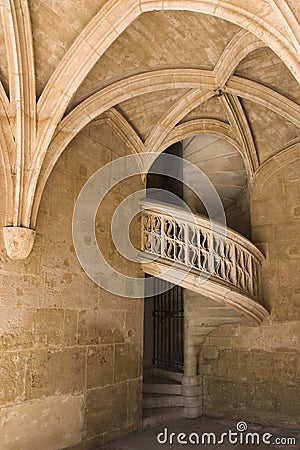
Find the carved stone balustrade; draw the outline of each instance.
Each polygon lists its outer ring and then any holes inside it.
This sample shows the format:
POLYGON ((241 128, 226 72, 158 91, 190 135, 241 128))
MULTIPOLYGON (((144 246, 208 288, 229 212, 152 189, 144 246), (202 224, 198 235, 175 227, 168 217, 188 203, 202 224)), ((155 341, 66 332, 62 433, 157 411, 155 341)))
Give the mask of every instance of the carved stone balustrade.
POLYGON ((215 222, 212 224, 208 218, 189 212, 182 208, 156 201, 145 200, 140 204, 143 209, 142 228, 142 236, 143 268, 144 272, 164 279, 222 302, 241 312, 247 317, 253 319, 257 322, 261 322, 268 313, 260 303, 260 266, 265 257, 257 247, 242 235, 215 222))

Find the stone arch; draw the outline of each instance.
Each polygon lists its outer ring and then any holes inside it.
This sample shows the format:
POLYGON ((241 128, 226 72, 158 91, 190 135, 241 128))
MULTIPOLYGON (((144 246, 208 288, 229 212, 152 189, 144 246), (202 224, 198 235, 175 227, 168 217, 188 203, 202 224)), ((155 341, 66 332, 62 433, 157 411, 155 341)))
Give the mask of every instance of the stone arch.
POLYGON ((214 69, 216 77, 216 82, 220 88, 224 87, 224 86, 229 78, 234 72, 239 63, 247 56, 253 52, 265 46, 263 42, 254 35, 248 31, 243 29, 238 33, 237 33, 229 43, 224 50, 221 56, 214 69))
POLYGON ((276 18, 274 5, 269 7, 269 14, 265 14, 266 5, 264 4, 264 16, 260 18, 260 13, 263 9, 258 6, 256 0, 251 0, 252 11, 225 0, 195 0, 187 2, 180 0, 173 0, 165 3, 160 0, 141 0, 137 1, 109 0, 90 22, 78 37, 52 75, 38 103, 38 117, 43 125, 39 127, 37 142, 37 149, 47 146, 50 142, 53 131, 62 117, 70 99, 88 73, 104 52, 121 33, 138 17, 143 13, 155 10, 182 10, 198 12, 225 19, 246 29, 258 37, 278 55, 291 71, 299 82, 300 80, 300 65, 298 57, 299 42, 293 31, 293 24, 290 17, 281 13, 280 19, 276 18), (285 33, 278 31, 283 29, 285 33))
MULTIPOLYGON (((251 164, 246 154, 243 150, 243 145, 234 136, 231 126, 221 121, 212 119, 195 119, 179 125, 173 130, 155 153, 149 155, 145 163, 144 169, 146 174, 163 152, 169 153, 171 147, 178 142, 182 141, 183 158, 197 168, 209 178, 217 191, 223 204, 229 227, 248 237, 250 236, 249 197, 249 186, 252 180, 251 164)), ((195 212, 205 216, 207 213, 200 199, 190 189, 186 189, 186 182, 193 180, 194 185, 202 186, 203 180, 188 164, 183 166, 183 201, 195 212)), ((163 200, 158 193, 159 200, 168 202, 167 197, 163 200)), ((169 190, 166 184, 164 189, 169 190)), ((171 192, 173 192, 171 183, 171 192)))
MULTIPOLYGON (((148 72, 144 74, 135 75, 115 83, 97 92, 82 102, 64 118, 58 127, 55 135, 48 149, 44 160, 44 151, 36 156, 34 167, 42 167, 41 174, 33 170, 32 177, 28 182, 28 187, 35 185, 33 177, 39 178, 35 199, 31 199, 34 211, 38 206, 45 184, 56 162, 70 141, 89 123, 108 109, 125 100, 151 91, 177 88, 198 90, 199 85, 205 85, 209 92, 215 88, 215 77, 212 71, 192 69, 168 69, 164 70, 148 72)), ((300 127, 299 116, 300 108, 297 104, 272 90, 258 83, 235 76, 231 76, 225 91, 239 96, 244 97, 268 107, 294 123, 300 127)), ((32 214, 36 217, 36 213, 32 214)))
MULTIPOLYGON (((162 152, 171 145, 181 140, 194 136, 202 134, 207 135, 213 135, 221 137, 237 149, 241 155, 248 173, 250 173, 250 166, 245 153, 241 151, 241 146, 234 135, 230 126, 226 123, 219 120, 211 119, 195 119, 183 123, 173 128, 157 150, 157 154, 162 152)), ((153 161, 148 160, 147 163, 147 168, 149 168, 153 161)))
POLYGON ((263 187, 269 178, 275 174, 279 169, 288 164, 300 159, 300 142, 296 142, 291 144, 284 148, 275 155, 274 155, 262 164, 256 172, 256 179, 254 185, 256 195, 259 196, 260 193, 263 187))

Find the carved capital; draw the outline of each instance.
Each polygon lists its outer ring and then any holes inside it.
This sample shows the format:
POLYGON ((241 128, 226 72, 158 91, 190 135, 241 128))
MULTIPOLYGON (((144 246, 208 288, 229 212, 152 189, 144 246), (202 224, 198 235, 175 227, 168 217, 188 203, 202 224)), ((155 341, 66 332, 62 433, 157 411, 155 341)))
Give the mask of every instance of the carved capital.
POLYGON ((3 227, 3 234, 5 246, 8 255, 12 260, 26 259, 29 255, 33 247, 34 242, 36 234, 34 230, 28 228, 22 227, 3 227))

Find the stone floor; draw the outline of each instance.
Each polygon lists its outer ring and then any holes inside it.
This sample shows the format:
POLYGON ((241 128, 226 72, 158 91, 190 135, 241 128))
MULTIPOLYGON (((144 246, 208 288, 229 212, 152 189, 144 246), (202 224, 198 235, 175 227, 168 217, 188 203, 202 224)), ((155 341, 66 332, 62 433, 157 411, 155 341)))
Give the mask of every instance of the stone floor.
MULTIPOLYGON (((150 429, 134 433, 120 440, 101 447, 101 450, 152 450, 165 448, 174 450, 183 449, 202 448, 206 450, 211 449, 221 449, 225 450, 242 449, 277 449, 300 450, 300 430, 291 430, 253 424, 247 424, 247 431, 238 433, 239 439, 242 437, 245 443, 247 433, 256 433, 259 435, 260 443, 251 444, 239 443, 235 444, 233 439, 237 436, 232 434, 231 443, 225 436, 224 443, 220 443, 222 434, 231 431, 233 433, 237 432, 237 422, 230 420, 219 419, 206 417, 202 417, 199 419, 181 419, 150 429), (197 438, 195 435, 189 435, 196 432, 200 439, 200 443, 190 444, 179 443, 177 437, 179 433, 185 433, 187 437, 183 436, 178 437, 183 441, 190 438, 194 443, 197 438), (216 444, 208 444, 207 439, 202 443, 202 433, 215 433, 216 437, 216 444), (164 443, 165 439, 165 434, 161 435, 161 443, 158 443, 157 438, 158 434, 163 432, 166 428, 168 431, 168 442, 164 443), (287 438, 295 438, 296 442, 294 445, 287 444, 287 438), (275 438, 283 438, 282 442, 279 446, 275 444, 275 438), (176 433, 176 436, 170 436, 170 433, 176 433), (173 437, 173 441, 171 445, 170 441, 173 437), (264 435, 265 443, 262 440, 264 435)), ((240 431, 245 422, 240 422, 240 431)))

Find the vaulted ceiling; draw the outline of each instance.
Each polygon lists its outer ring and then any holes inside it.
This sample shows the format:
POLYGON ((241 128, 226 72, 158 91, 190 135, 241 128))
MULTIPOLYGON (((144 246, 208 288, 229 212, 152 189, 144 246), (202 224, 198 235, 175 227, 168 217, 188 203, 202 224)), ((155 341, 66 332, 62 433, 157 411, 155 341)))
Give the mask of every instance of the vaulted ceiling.
POLYGON ((173 142, 199 134, 209 134, 224 139, 240 151, 246 168, 248 179, 253 180, 259 168, 277 154, 298 144, 300 140, 300 33, 299 29, 300 9, 298 0, 250 0, 243 2, 236 0, 171 1, 127 0, 3 0, 1 4, 2 27, 0 31, 0 121, 1 125, 0 142, 4 164, 7 195, 6 224, 34 228, 40 199, 47 179, 58 158, 75 135, 92 121, 100 118, 116 130, 132 152, 160 152, 173 142))

